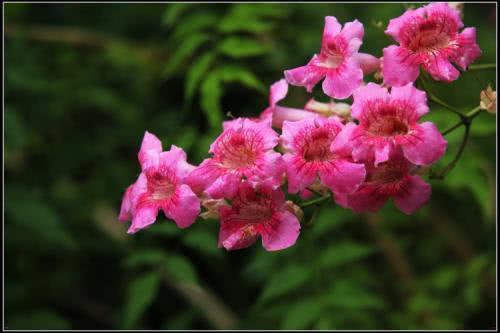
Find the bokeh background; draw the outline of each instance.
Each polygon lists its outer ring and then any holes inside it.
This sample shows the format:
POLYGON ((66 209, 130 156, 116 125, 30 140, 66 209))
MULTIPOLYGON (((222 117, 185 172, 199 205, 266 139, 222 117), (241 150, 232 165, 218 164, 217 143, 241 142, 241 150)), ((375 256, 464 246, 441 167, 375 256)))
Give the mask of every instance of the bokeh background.
MULTIPOLYGON (((145 129, 159 136, 167 149, 172 143, 185 149, 193 165, 206 157, 209 144, 219 133, 228 112, 235 116, 255 116, 268 106, 268 86, 282 77, 282 70, 300 66, 319 50, 325 15, 335 15, 341 23, 357 18, 366 25, 362 51, 381 56, 382 48, 393 43, 383 32, 389 19, 401 15, 409 4, 79 4, 6 4, 5 9, 5 153, 5 237, 5 328, 12 329, 412 329, 495 329, 496 325, 496 116, 485 112, 474 120, 471 137, 461 160, 445 180, 432 180, 433 195, 429 204, 413 216, 403 215, 390 203, 377 214, 356 214, 332 204, 305 210, 307 221, 295 246, 279 253, 266 253, 258 243, 248 249, 230 252, 217 248, 218 221, 201 220, 182 232, 161 216, 152 227, 133 236, 126 234, 127 225, 117 221, 122 194, 140 171, 136 156, 145 129)), ((430 84, 433 93, 465 113, 479 104, 479 92, 489 84, 495 85, 495 69, 466 72, 452 84, 430 84)), ((464 10, 464 25, 477 27, 477 37, 484 54, 476 63, 496 63, 496 4, 466 3, 464 10)), ((456 122, 456 116, 432 102, 429 118, 443 129, 456 122)), ((310 98, 303 88, 291 87, 284 105, 300 107, 310 98)), ((442 167, 453 158, 463 134, 462 128, 449 135, 448 155, 437 166, 442 167)), ((318 86, 313 93, 318 99, 326 101, 318 86)))

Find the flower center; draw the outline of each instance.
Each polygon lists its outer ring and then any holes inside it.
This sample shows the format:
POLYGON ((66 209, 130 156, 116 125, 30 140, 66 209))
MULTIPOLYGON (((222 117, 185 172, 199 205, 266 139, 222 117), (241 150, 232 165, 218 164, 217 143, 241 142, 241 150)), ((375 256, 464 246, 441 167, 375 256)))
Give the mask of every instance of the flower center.
POLYGON ((272 218, 273 212, 270 206, 262 203, 248 203, 241 207, 239 213, 239 217, 244 220, 250 223, 261 223, 272 218))
POLYGON ((404 177, 404 173, 400 166, 396 165, 392 165, 382 165, 372 170, 368 174, 367 178, 367 182, 373 182, 385 184, 390 183, 394 183, 399 181, 404 177))
POLYGON ((403 135, 408 133, 408 126, 406 122, 396 117, 392 116, 385 116, 370 123, 368 130, 369 133, 376 136, 381 136, 390 137, 398 135, 403 135))
POLYGON ((449 46, 450 42, 450 36, 449 27, 446 27, 444 22, 432 20, 427 20, 418 25, 408 40, 408 48, 415 52, 432 52, 449 46))
POLYGON ((148 190, 151 194, 151 198, 159 201, 164 200, 170 198, 176 189, 176 182, 170 178, 173 178, 158 171, 148 176, 148 190))
POLYGON ((326 131, 321 128, 314 130, 309 141, 305 143, 303 152, 303 156, 306 161, 327 161, 332 159, 333 154, 330 150, 331 141, 330 134, 326 131))
POLYGON ((344 39, 338 36, 336 36, 328 41, 325 46, 322 50, 320 55, 320 59, 319 66, 329 68, 334 68, 332 69, 339 67, 343 63, 344 59, 344 51, 347 47, 346 43, 344 39))
POLYGON ((222 147, 219 158, 223 166, 229 169, 237 169, 254 165, 258 157, 258 144, 259 141, 255 134, 250 136, 240 133, 235 133, 222 142, 222 147))

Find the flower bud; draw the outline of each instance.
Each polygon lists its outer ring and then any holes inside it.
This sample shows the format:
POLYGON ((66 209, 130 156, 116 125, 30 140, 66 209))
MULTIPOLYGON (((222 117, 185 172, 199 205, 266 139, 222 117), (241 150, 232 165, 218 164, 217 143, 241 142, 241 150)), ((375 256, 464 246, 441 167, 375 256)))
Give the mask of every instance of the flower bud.
POLYGON ((496 91, 495 91, 490 87, 492 86, 488 86, 485 90, 481 91, 480 96, 480 105, 481 109, 485 110, 489 113, 494 114, 496 113, 496 91))
POLYGON ((200 214, 200 217, 206 220, 207 219, 218 219, 219 217, 219 208, 222 206, 227 205, 226 201, 223 199, 214 199, 206 197, 201 199, 201 205, 207 210, 200 214))
POLYGON ((351 111, 350 109, 350 105, 345 103, 335 103, 333 100, 328 103, 323 103, 312 99, 305 105, 305 109, 322 115, 328 117, 336 115, 344 119, 350 119, 350 115, 351 111))
POLYGON ((293 202, 289 200, 285 203, 287 209, 298 218, 299 221, 302 220, 302 219, 304 215, 303 210, 297 205, 293 202))

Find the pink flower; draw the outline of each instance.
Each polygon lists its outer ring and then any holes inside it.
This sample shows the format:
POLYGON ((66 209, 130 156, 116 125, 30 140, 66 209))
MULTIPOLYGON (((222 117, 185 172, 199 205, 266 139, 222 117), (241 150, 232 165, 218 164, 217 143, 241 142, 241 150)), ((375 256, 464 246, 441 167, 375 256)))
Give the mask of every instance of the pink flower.
POLYGON ((282 142, 286 152, 283 157, 286 167, 288 179, 288 188, 290 193, 296 193, 305 189, 319 177, 322 183, 329 187, 333 192, 344 193, 353 192, 363 182, 365 175, 364 164, 353 163, 350 157, 350 151, 345 150, 331 151, 330 147, 337 134, 342 130, 343 125, 336 117, 326 118, 319 116, 313 119, 306 119, 294 122, 285 121, 283 127, 282 142))
POLYGON ((352 156, 355 161, 367 161, 374 158, 376 165, 387 161, 392 151, 397 148, 402 148, 405 157, 415 165, 429 165, 441 158, 446 149, 447 143, 435 125, 430 122, 418 123, 419 118, 429 111, 425 92, 418 90, 410 83, 402 87, 392 87, 390 94, 385 88, 373 83, 368 83, 367 85, 356 90, 352 107, 352 116, 359 120, 359 126, 349 122, 332 145, 333 150, 349 145, 352 149, 352 156))
POLYGON ((364 33, 363 25, 357 20, 345 24, 342 30, 340 25, 335 17, 331 16, 326 16, 321 50, 319 55, 315 54, 307 65, 290 70, 284 72, 286 80, 293 85, 306 87, 307 91, 311 92, 313 87, 322 79, 325 78, 322 85, 324 93, 333 98, 342 99, 348 98, 361 83, 363 79, 363 68, 368 72, 376 70, 379 62, 378 59, 370 55, 358 53, 364 33))
POLYGON ((213 154, 212 158, 205 159, 187 178, 187 182, 197 194, 204 191, 213 199, 224 198, 231 198, 235 194, 242 179, 263 179, 272 178, 276 183, 280 183, 284 170, 281 155, 272 149, 279 143, 279 137, 266 122, 257 122, 243 118, 239 118, 232 121, 224 123, 224 131, 211 146, 209 152, 213 154))
POLYGON ((162 152, 162 145, 159 139, 152 134, 146 132, 138 155, 142 171, 135 183, 128 187, 123 198, 119 221, 133 220, 127 233, 134 233, 141 229, 145 228, 155 222, 158 213, 160 208, 167 217, 175 221, 178 227, 185 228, 194 223, 200 211, 200 201, 188 185, 184 184, 185 177, 194 167, 186 163, 186 155, 183 150, 173 145, 169 151, 162 152))
POLYGON ((429 200, 431 193, 431 186, 425 182, 420 176, 411 174, 411 170, 415 167, 409 163, 400 152, 395 152, 387 162, 381 164, 377 167, 370 163, 366 164, 367 175, 366 181, 356 192, 349 194, 335 194, 335 199, 338 204, 344 207, 353 209, 356 212, 376 211, 380 209, 389 198, 393 198, 396 206, 403 212, 407 214, 412 214, 429 200))
POLYGON ((234 250, 247 247, 254 243, 261 235, 262 239, 262 245, 268 251, 275 251, 287 248, 295 244, 300 232, 300 224, 297 217, 291 212, 289 206, 285 201, 285 197, 280 188, 266 181, 254 184, 245 181, 240 183, 230 206, 223 206, 219 208, 220 222, 219 247, 223 247, 228 250, 234 250))
POLYGON ((288 120, 293 121, 302 119, 315 117, 314 113, 305 110, 294 108, 280 106, 276 104, 287 96, 288 89, 288 85, 285 79, 281 79, 273 84, 270 89, 269 102, 270 106, 262 112, 258 120, 270 124, 276 128, 281 128, 284 120, 288 120))
POLYGON ((385 83, 392 86, 402 86, 417 79, 420 65, 436 80, 449 82, 458 79, 459 71, 453 66, 452 62, 464 70, 481 55, 481 51, 476 42, 476 33, 475 28, 467 28, 459 32, 463 25, 459 12, 445 3, 433 3, 414 10, 408 10, 401 16, 391 20, 385 33, 393 37, 400 45, 393 45, 383 49, 383 74, 385 83))

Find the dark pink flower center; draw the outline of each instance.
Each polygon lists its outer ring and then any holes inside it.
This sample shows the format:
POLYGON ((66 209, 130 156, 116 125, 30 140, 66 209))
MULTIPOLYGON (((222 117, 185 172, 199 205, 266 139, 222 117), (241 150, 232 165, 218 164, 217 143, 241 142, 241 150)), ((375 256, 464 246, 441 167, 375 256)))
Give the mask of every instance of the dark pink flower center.
POLYGON ((434 52, 447 47, 453 44, 454 37, 457 29, 456 24, 445 16, 439 15, 434 15, 436 16, 421 19, 408 26, 403 33, 403 45, 415 52, 426 52, 424 53, 434 52))
POLYGON ((348 45, 344 38, 340 36, 335 36, 335 37, 328 39, 321 51, 320 56, 320 61, 319 65, 323 67, 332 68, 337 68, 343 63, 348 45))
POLYGON ((175 192, 177 185, 174 175, 169 171, 164 170, 160 170, 147 175, 147 180, 148 192, 150 193, 150 197, 154 200, 161 201, 170 198, 175 192))
POLYGON ((333 139, 333 134, 330 129, 326 128, 317 128, 312 131, 309 137, 305 137, 302 148, 302 155, 306 161, 327 161, 332 159, 334 154, 330 150, 331 143, 333 139))
POLYGON ((251 133, 247 132, 236 132, 226 136, 221 140, 217 154, 217 158, 223 166, 229 169, 237 169, 254 165, 260 154, 261 148, 261 138, 256 135, 256 133, 251 133))
POLYGON ((383 184, 392 183, 400 181, 404 175, 403 171, 400 167, 390 166, 383 165, 373 169, 368 173, 367 180, 369 182, 373 182, 383 184))
POLYGON ((368 128, 368 132, 373 135, 378 136, 390 137, 398 135, 403 135, 408 133, 408 125, 405 121, 394 116, 385 116, 374 120, 369 124, 368 128))
POLYGON ((239 211, 239 217, 244 220, 248 221, 250 223, 260 223, 268 220, 272 218, 273 212, 271 205, 260 202, 250 203, 242 206, 239 211))

